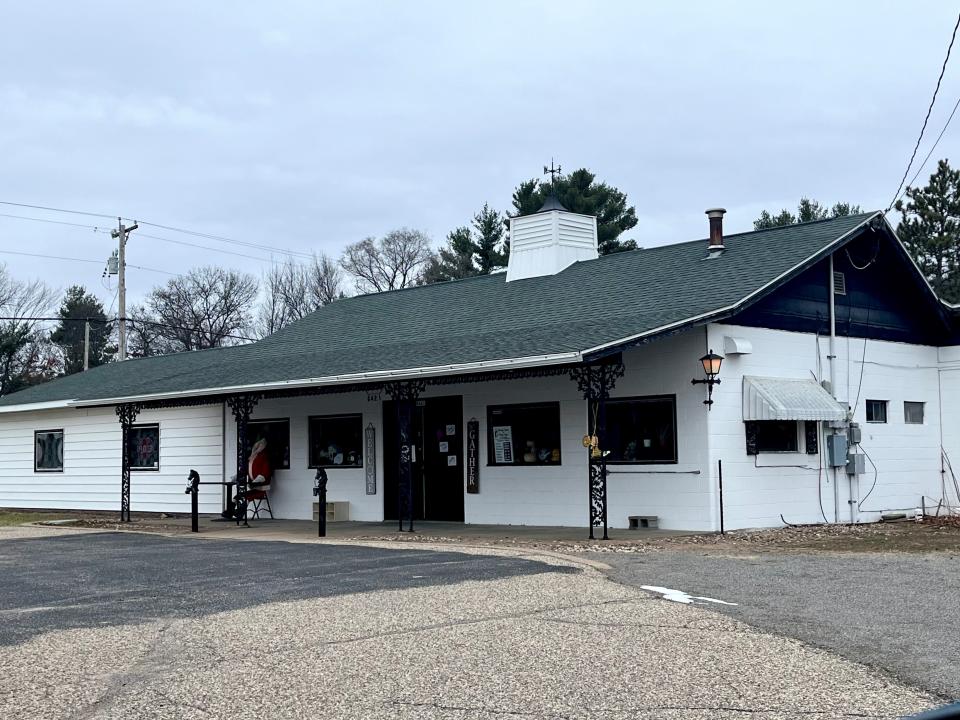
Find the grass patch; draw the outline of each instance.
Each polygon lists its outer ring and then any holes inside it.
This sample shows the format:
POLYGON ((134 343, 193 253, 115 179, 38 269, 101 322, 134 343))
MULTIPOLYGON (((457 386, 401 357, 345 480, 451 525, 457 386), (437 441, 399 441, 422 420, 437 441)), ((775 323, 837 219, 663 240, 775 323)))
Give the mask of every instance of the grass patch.
POLYGON ((22 525, 28 523, 62 519, 71 517, 61 512, 41 511, 4 510, 0 509, 0 527, 4 527, 22 525))

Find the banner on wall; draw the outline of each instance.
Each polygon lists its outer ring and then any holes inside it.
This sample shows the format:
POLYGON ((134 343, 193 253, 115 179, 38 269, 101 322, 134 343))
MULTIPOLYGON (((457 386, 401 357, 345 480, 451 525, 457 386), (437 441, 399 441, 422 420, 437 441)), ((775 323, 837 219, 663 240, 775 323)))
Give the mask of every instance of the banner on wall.
POLYGON ((371 422, 365 430, 364 464, 365 468, 366 492, 367 495, 376 495, 377 491, 376 472, 376 460, 375 427, 371 422))
POLYGON ((467 492, 473 494, 479 493, 479 424, 478 419, 474 418, 467 422, 467 450, 466 454, 467 478, 467 492))

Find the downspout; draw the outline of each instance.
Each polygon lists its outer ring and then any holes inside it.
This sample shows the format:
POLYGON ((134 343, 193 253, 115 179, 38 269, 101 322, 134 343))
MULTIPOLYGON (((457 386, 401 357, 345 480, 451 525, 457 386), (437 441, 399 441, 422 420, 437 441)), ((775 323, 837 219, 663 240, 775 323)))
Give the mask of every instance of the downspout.
MULTIPOLYGON (((830 387, 830 393, 836 401, 836 381, 835 366, 836 354, 835 350, 836 338, 835 286, 834 281, 834 257, 832 252, 829 257, 829 269, 828 284, 830 329, 828 351, 828 356, 830 387)), ((839 494, 837 482, 837 469, 831 465, 830 472, 833 483, 834 497, 834 509, 835 523, 839 523, 839 494)))

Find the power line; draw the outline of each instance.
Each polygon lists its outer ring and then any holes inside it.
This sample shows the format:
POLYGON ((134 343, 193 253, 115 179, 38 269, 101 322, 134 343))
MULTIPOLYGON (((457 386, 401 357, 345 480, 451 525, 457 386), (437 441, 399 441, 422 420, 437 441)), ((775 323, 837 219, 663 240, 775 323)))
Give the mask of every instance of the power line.
MULTIPOLYGON (((0 254, 5 254, 12 255, 64 261, 88 263, 102 265, 102 261, 82 258, 78 258, 44 254, 22 252, 18 251, 0 250, 0 254)), ((141 270, 174 276, 176 276, 176 273, 144 266, 132 265, 128 263, 128 267, 132 267, 141 270)))
POLYGON ((84 211, 63 209, 59 208, 8 201, 0 201, 0 205, 4 205, 49 211, 54 212, 66 213, 80 215, 105 218, 112 220, 118 216, 84 211))
POLYGON ((940 88, 950 56, 960 23, 960 15, 958 15, 957 21, 953 30, 951 37, 934 92, 927 110, 925 118, 919 135, 907 166, 892 200, 885 213, 889 213, 896 201, 900 196, 901 190, 912 166, 923 137, 926 128, 940 88))
POLYGON ((247 242, 212 234, 144 221, 138 221, 143 225, 203 238, 250 248, 256 249, 309 259, 312 258, 312 254, 298 251, 287 250, 262 244, 247 242))
MULTIPOLYGON (((958 108, 960 108, 960 98, 958 98, 947 120, 934 143, 925 157, 923 161, 910 181, 906 187, 914 186, 915 182, 936 148, 950 124, 958 108)), ((907 187, 902 190, 906 192, 907 187)))
POLYGON ((170 243, 222 253, 259 261, 262 262, 272 262, 271 259, 258 257, 220 248, 202 245, 185 241, 168 238, 155 235, 138 232, 137 236, 170 243))
POLYGON ((88 259, 68 257, 52 255, 32 253, 4 250, 0 250, 0 253, 4 254, 31 257, 45 259, 61 260, 65 261, 90 263, 100 265, 102 261, 88 259))
POLYGON ((83 228, 92 230, 95 232, 105 232, 97 226, 55 220, 3 213, 0 213, 0 217, 15 219, 26 220, 68 226, 83 228))
MULTIPOLYGON (((137 236, 180 245, 251 259, 260 262, 274 262, 272 259, 250 255, 232 250, 205 245, 139 232, 137 236)), ((75 223, 18 215, 0 213, 0 217, 61 225, 88 229, 98 233, 109 234, 113 231, 98 226, 75 223)), ((153 226, 153 224, 142 222, 141 224, 153 226)))
MULTIPOLYGON (((289 250, 258 243, 243 241, 223 236, 191 230, 184 228, 145 221, 135 221, 143 225, 217 241, 255 249, 307 259, 312 258, 312 254, 300 251, 289 250)), ((0 205, 4 205, 34 209, 46 211, 81 215, 91 217, 108 218, 112 220, 119 216, 100 213, 59 208, 51 206, 39 205, 0 200, 0 205)))

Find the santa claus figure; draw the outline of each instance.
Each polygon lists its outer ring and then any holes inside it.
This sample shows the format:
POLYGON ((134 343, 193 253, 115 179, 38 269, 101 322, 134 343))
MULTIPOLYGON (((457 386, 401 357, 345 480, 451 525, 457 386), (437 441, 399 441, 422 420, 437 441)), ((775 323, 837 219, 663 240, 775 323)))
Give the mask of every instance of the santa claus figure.
POLYGON ((271 475, 271 468, 269 458, 266 451, 267 446, 267 442, 265 438, 260 438, 252 447, 248 463, 248 477, 251 488, 265 489, 269 486, 271 475))

